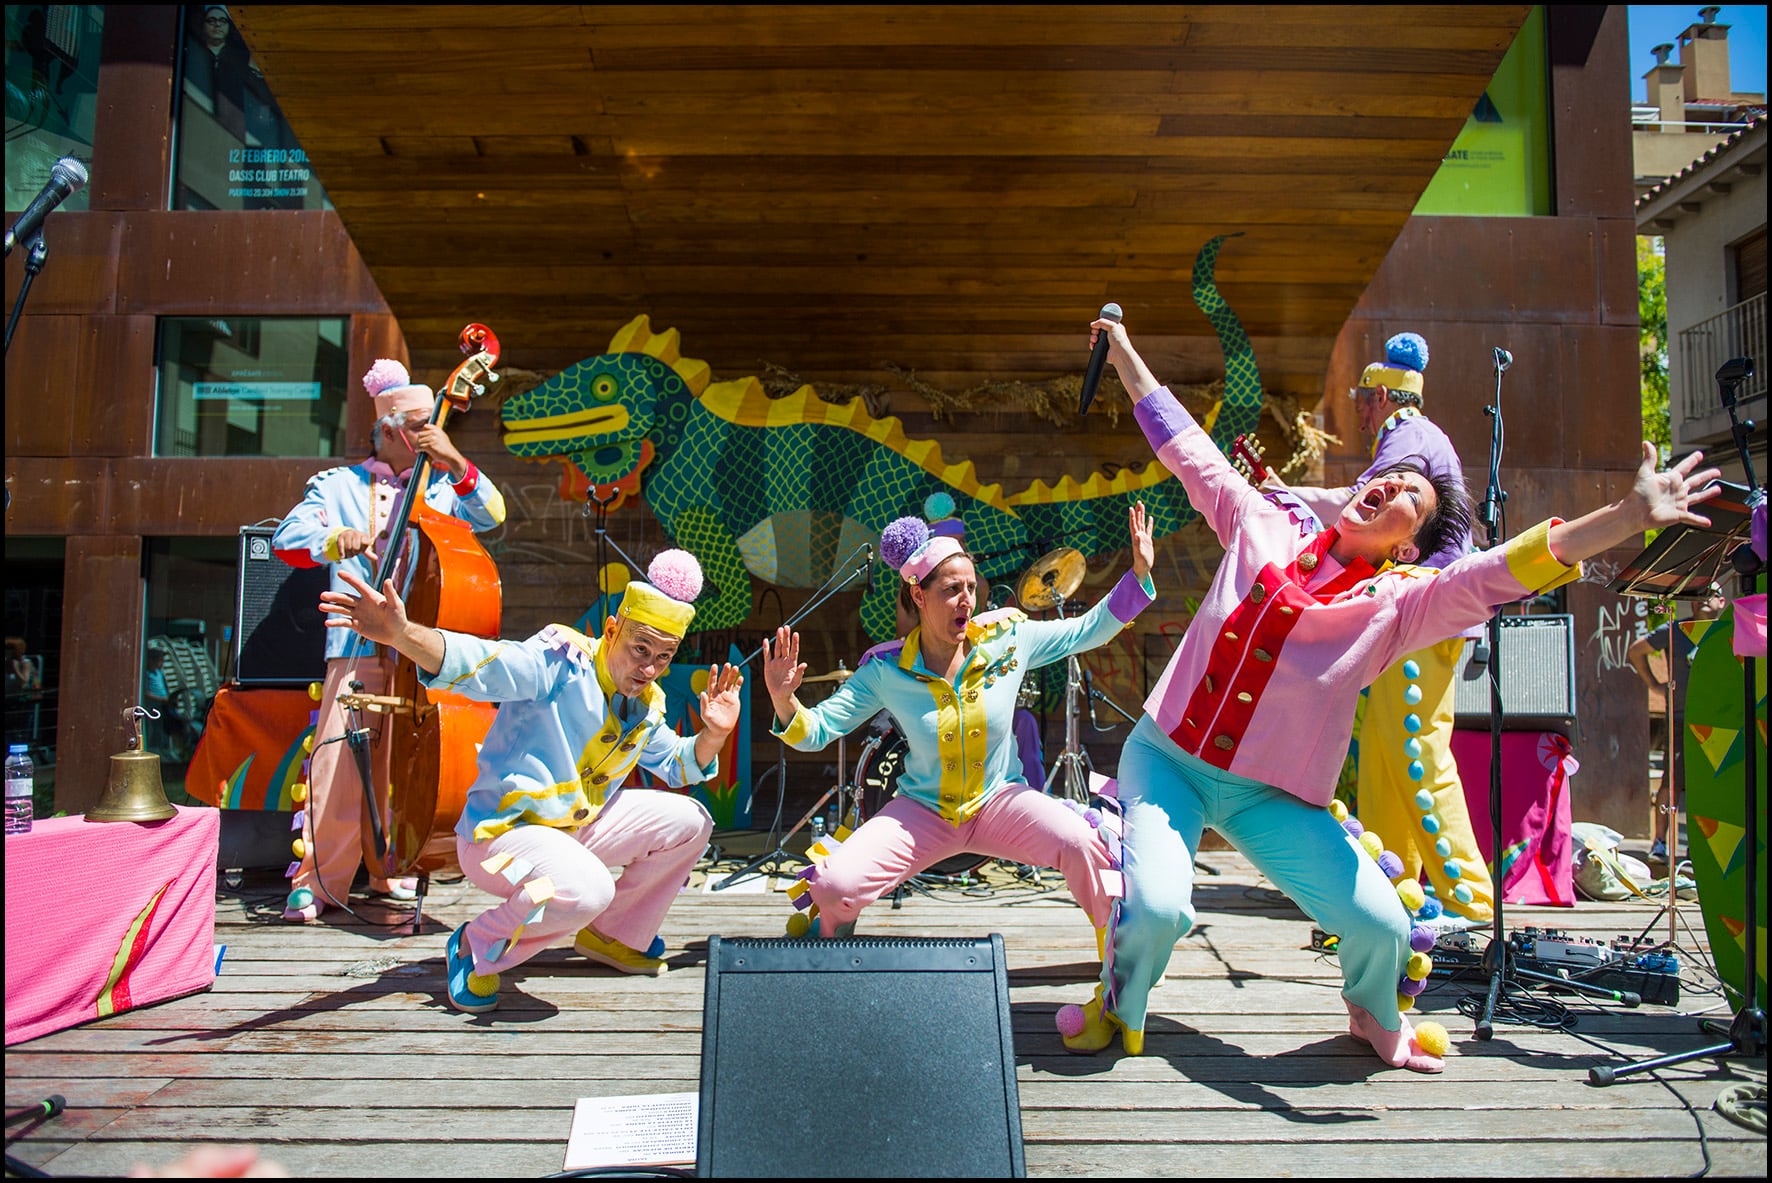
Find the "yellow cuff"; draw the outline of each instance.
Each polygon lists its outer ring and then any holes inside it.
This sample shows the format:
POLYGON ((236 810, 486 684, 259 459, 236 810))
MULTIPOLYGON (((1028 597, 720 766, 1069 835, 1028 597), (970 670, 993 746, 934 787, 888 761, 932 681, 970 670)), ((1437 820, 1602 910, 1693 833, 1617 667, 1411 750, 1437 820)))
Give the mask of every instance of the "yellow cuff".
POLYGON ((797 748, 809 739, 811 731, 811 720, 809 712, 802 706, 798 706, 793 720, 784 728, 772 728, 777 736, 788 746, 797 748))
POLYGON ((1550 528, 1561 519, 1549 519, 1534 526, 1505 545, 1510 574, 1531 594, 1541 594, 1574 581, 1580 577, 1582 570, 1580 563, 1571 566, 1556 559, 1549 546, 1548 539, 1550 528))
POLYGON ((322 552, 327 562, 334 563, 341 561, 342 554, 338 544, 338 539, 345 528, 339 527, 332 530, 328 535, 323 545, 322 552))

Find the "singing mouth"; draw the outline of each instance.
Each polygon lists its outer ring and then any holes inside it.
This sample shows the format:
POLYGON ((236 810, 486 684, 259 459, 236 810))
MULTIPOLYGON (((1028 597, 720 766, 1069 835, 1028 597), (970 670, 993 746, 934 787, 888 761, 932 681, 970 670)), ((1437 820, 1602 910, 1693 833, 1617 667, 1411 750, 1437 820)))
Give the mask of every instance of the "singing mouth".
POLYGON ((1382 486, 1373 486, 1356 504, 1356 513, 1361 521, 1370 521, 1383 509, 1385 502, 1385 495, 1382 486))

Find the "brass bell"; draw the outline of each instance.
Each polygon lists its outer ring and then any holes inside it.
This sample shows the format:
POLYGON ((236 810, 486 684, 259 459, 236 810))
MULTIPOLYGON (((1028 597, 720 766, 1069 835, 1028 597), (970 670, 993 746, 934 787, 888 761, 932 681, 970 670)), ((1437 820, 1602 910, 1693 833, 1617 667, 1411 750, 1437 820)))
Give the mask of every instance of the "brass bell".
POLYGON ((98 804, 85 813, 86 820, 96 822, 150 822, 166 820, 176 816, 176 810, 166 797, 162 780, 160 756, 143 750, 139 719, 146 713, 140 706, 124 712, 134 731, 128 741, 128 750, 110 756, 110 772, 106 789, 98 804))

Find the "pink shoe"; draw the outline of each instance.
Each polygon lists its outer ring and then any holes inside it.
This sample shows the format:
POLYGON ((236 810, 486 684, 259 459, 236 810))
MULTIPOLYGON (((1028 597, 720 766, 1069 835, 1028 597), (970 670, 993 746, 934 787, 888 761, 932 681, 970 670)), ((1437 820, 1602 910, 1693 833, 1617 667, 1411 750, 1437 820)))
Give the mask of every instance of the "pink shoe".
POLYGON ((1425 1073, 1441 1073, 1444 1069, 1444 1059, 1425 1052, 1414 1039, 1413 1029, 1406 1016, 1399 1016, 1401 1025, 1399 1031, 1393 1032, 1383 1028, 1369 1012, 1345 1000, 1350 1017, 1350 1035, 1369 1045, 1388 1065, 1425 1073))
POLYGON ((322 907, 316 900, 311 890, 304 888, 295 888, 288 896, 282 917, 285 922, 301 924, 306 924, 317 920, 322 907))

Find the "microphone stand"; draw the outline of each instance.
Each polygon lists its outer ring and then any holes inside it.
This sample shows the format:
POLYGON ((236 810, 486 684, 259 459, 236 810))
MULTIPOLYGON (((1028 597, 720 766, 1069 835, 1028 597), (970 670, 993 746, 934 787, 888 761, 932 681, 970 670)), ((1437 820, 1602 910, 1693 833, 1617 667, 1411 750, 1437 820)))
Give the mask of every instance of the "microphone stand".
MULTIPOLYGON (((1496 605, 1487 624, 1488 674, 1490 685, 1490 771, 1489 804, 1492 843, 1490 864, 1493 905, 1492 935, 1482 962, 1489 981, 1473 1035, 1478 1041, 1492 1040, 1495 1011, 1510 990, 1523 990, 1517 979, 1529 979, 1634 1006, 1640 1004, 1640 995, 1623 993, 1523 968, 1512 961, 1504 929, 1501 742, 1502 720, 1501 665, 1502 605, 1496 605)), ((1490 550, 1505 540, 1505 502, 1508 494, 1501 488, 1500 472, 1505 432, 1500 400, 1503 373, 1512 365, 1512 355, 1499 348, 1494 350, 1495 402, 1483 409, 1491 419, 1491 432, 1488 483, 1479 515, 1490 550)))
MULTIPOLYGON (((777 837, 786 797, 786 743, 779 744, 776 766, 778 801, 767 839, 773 844, 768 851, 711 886, 711 891, 721 891, 750 876, 765 872, 773 876, 784 869, 780 864, 811 864, 806 856, 785 850, 785 842, 801 829, 841 785, 833 786, 791 830, 777 837)), ((852 552, 813 597, 783 624, 790 629, 825 601, 868 573, 873 559, 872 543, 863 543, 852 552), (841 567, 854 560, 860 553, 861 561, 846 575, 841 574, 841 567)), ((762 645, 737 664, 745 668, 762 653, 762 645)))
POLYGON ((4 352, 9 353, 10 347, 19 318, 35 278, 40 274, 46 263, 47 251, 46 244, 41 228, 28 241, 29 251, 25 265, 25 271, 19 292, 5 330, 4 339, 4 352))

